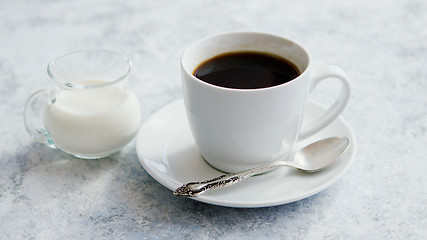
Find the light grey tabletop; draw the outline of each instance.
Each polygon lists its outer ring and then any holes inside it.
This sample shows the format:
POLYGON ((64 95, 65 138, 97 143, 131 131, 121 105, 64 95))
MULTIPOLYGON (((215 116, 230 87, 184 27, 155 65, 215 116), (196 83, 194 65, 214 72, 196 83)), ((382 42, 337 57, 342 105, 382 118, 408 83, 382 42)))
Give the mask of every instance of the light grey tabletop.
MULTIPOLYGON (((20 1, 0 1, 0 239, 252 239, 425 239, 427 232, 427 34, 427 2, 422 0, 282 1, 278 0, 220 1, 207 0, 197 1, 52 1, 48 0, 20 1), (316 65, 333 64, 341 66, 351 78, 353 90, 351 100, 343 116, 352 127, 357 137, 358 147, 355 161, 343 177, 325 191, 303 200, 275 207, 242 209, 213 206, 189 199, 173 197, 173 193, 157 182, 141 167, 136 154, 134 140, 117 154, 101 160, 81 160, 34 142, 26 133, 23 123, 23 109, 26 98, 37 89, 51 87, 46 72, 47 63, 63 53, 82 48, 106 48, 128 55, 133 61, 134 70, 129 82, 140 100, 143 120, 166 104, 182 97, 180 77, 179 58, 184 48, 191 42, 208 35, 234 30, 248 30, 268 32, 296 39, 309 49, 316 65)), ((326 85, 316 90, 315 98, 326 102, 332 100, 334 92, 326 85)))

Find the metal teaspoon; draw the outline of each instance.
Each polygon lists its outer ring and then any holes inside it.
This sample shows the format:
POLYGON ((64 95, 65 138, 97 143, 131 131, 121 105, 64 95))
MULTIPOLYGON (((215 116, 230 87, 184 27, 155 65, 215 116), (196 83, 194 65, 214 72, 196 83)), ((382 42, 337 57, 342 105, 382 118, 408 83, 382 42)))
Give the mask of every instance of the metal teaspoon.
POLYGON ((179 187, 174 191, 174 195, 178 196, 193 197, 210 190, 234 184, 254 175, 264 173, 277 167, 284 166, 293 167, 306 172, 317 172, 327 167, 337 160, 347 149, 350 143, 349 137, 331 137, 329 138, 323 139, 310 144, 298 151, 295 155, 293 161, 281 161, 275 162, 251 169, 238 173, 225 174, 210 180, 198 182, 190 182, 179 187))

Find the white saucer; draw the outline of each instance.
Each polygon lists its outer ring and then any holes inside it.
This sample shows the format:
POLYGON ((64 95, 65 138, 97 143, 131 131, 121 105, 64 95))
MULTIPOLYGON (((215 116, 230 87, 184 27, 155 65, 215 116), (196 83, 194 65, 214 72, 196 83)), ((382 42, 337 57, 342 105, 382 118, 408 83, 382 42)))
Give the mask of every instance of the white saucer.
MULTIPOLYGON (((349 167, 354 158, 356 151, 356 141, 355 136, 351 128, 341 116, 330 125, 317 134, 297 144, 295 150, 314 141, 331 136, 346 136, 350 138, 351 143, 348 149, 333 166, 316 173, 304 173, 294 169, 284 167, 262 175, 253 177, 229 187, 210 191, 192 199, 211 204, 230 207, 263 207, 279 205, 296 201, 313 195, 327 188, 339 179, 349 167)), ((153 114, 141 127, 137 135, 136 144, 136 150, 140 161, 145 170, 160 183, 171 190, 175 189, 185 183, 192 181, 206 180, 223 174, 208 165, 202 158, 197 149, 188 125, 183 100, 178 100, 162 108, 153 114)), ((305 123, 309 123, 325 110, 324 106, 312 101, 307 104, 305 123)))

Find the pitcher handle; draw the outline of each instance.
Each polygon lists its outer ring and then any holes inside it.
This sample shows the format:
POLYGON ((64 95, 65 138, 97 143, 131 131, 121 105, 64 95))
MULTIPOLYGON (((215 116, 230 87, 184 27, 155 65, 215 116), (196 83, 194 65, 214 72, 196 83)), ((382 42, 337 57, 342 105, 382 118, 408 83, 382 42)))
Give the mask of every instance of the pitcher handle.
POLYGON ((48 131, 43 123, 43 114, 46 109, 49 105, 53 103, 53 97, 54 95, 52 91, 47 90, 39 90, 35 92, 27 99, 24 110, 24 123, 27 131, 33 139, 51 148, 56 148, 56 147, 48 131))

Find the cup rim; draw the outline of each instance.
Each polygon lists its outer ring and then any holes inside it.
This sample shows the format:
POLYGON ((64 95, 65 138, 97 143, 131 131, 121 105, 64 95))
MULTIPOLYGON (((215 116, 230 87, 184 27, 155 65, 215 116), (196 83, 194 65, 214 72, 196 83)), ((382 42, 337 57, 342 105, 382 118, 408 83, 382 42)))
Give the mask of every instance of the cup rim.
POLYGON ((209 86, 215 88, 219 90, 235 92, 254 92, 265 91, 273 89, 279 88, 293 84, 297 80, 308 74, 308 71, 311 67, 311 57, 309 53, 303 45, 296 41, 287 37, 284 37, 280 35, 265 32, 251 31, 231 31, 210 35, 194 41, 187 45, 184 50, 181 56, 180 61, 181 69, 194 80, 204 85, 209 86), (267 36, 276 38, 280 38, 284 40, 292 43, 299 47, 307 55, 307 59, 308 63, 304 70, 295 78, 287 82, 277 85, 263 88, 245 89, 232 88, 224 87, 205 82, 199 79, 189 72, 187 70, 184 66, 184 58, 190 48, 195 45, 212 38, 228 35, 234 35, 236 34, 255 34, 267 36))
POLYGON ((51 80, 60 85, 66 88, 78 89, 97 88, 112 85, 123 80, 128 77, 131 71, 132 67, 132 63, 130 59, 124 55, 111 50, 103 49, 98 49, 95 48, 91 49, 82 49, 73 51, 63 54, 51 61, 49 63, 47 67, 47 73, 51 80), (102 52, 111 54, 123 59, 127 64, 125 71, 118 77, 111 81, 105 83, 93 84, 87 85, 89 84, 79 84, 68 82, 63 82, 58 80, 57 76, 53 73, 52 68, 58 61, 66 57, 71 55, 84 53, 87 52, 102 52))

